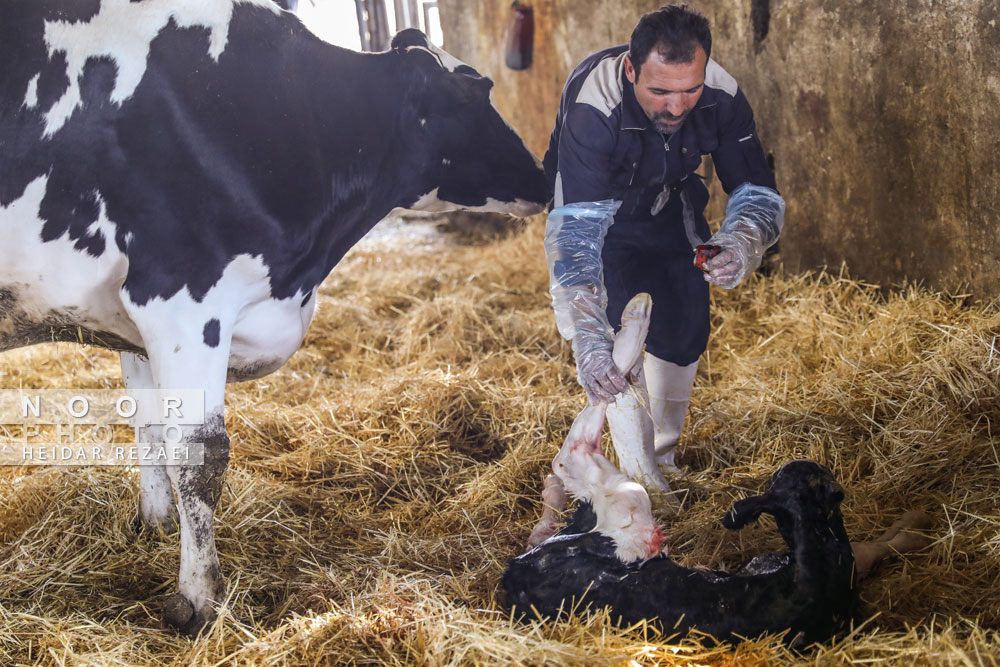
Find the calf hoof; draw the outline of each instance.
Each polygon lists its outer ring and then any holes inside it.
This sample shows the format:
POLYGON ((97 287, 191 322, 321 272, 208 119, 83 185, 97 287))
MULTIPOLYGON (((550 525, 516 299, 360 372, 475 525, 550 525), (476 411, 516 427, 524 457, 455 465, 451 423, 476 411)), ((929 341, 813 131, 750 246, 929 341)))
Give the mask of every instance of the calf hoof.
POLYGON ((558 527, 555 522, 547 521, 540 521, 532 531, 528 539, 528 544, 529 548, 533 548, 541 544, 557 533, 558 527))
POLYGON ((891 525, 876 541, 888 542, 894 538, 902 532, 921 531, 925 531, 931 528, 933 523, 929 515, 922 511, 916 510, 912 510, 906 512, 891 525))
POLYGON ((674 462, 668 462, 658 461, 657 464, 659 470, 664 477, 678 478, 682 478, 686 476, 686 471, 674 464, 674 462))
POLYGON ((858 580, 866 577, 878 563, 889 556, 907 554, 925 549, 933 543, 934 539, 922 533, 931 529, 932 521, 928 515, 919 511, 909 511, 893 523, 887 531, 874 541, 851 543, 855 561, 855 570, 858 580))
POLYGON ((193 637, 197 635, 214 620, 215 614, 208 615, 196 612, 189 600, 182 594, 178 592, 169 596, 164 603, 163 620, 166 626, 173 628, 183 634, 193 637))
POLYGON ((929 536, 923 534, 931 529, 933 523, 930 517, 922 511, 915 510, 907 512, 896 521, 890 527, 883 535, 879 537, 878 541, 887 543, 896 552, 903 554, 921 550, 931 545, 935 540, 929 536))

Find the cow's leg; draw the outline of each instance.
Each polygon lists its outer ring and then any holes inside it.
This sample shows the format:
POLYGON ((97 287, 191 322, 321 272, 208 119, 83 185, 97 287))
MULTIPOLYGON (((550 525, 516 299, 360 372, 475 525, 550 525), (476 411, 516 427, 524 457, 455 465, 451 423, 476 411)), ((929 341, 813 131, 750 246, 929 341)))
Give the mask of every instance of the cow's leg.
POLYGON ((204 443, 204 464, 200 466, 167 466, 167 473, 175 493, 181 529, 181 551, 178 592, 168 601, 165 613, 165 622, 189 634, 196 634, 216 617, 215 606, 224 599, 224 583, 219 564, 214 535, 214 513, 221 493, 229 458, 229 440, 225 427, 222 409, 220 405, 206 413, 206 423, 186 440, 204 443))
MULTIPOLYGON (((152 529, 172 533, 177 529, 177 514, 170 483, 165 466, 158 464, 140 463, 141 500, 140 505, 141 522, 152 529)), ((133 353, 121 352, 120 357, 123 377, 127 390, 146 389, 154 389, 154 384, 151 367, 148 360, 133 353)), ((158 425, 140 427, 139 423, 143 416, 140 412, 132 420, 139 444, 160 443, 162 430, 158 425)))
MULTIPOLYGON (((165 621, 185 633, 195 634, 216 617, 215 605, 223 600, 224 588, 214 538, 214 512, 220 496, 229 458, 229 442, 224 423, 224 395, 232 330, 229 323, 218 323, 218 336, 209 343, 203 333, 204 322, 181 314, 165 324, 162 317, 158 319, 156 329, 143 334, 156 387, 164 398, 174 389, 204 388, 204 422, 201 426, 180 425, 183 442, 204 444, 204 461, 203 465, 167 465, 165 469, 174 494, 180 525, 181 551, 177 593, 168 600, 165 611, 165 621)), ((165 437, 174 426, 164 426, 165 437)), ((175 430, 171 435, 170 442, 177 440, 175 430)))

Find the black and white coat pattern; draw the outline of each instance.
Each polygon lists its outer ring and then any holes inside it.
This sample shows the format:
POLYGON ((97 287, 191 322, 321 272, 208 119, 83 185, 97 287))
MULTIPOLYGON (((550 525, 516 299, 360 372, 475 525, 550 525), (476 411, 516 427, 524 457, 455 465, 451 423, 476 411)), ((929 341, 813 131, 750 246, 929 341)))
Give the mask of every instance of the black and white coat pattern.
MULTIPOLYGON (((296 17, 267 0, 0 0, 0 327, 0 350, 54 340, 75 340, 119 350, 128 388, 204 389, 207 421, 184 437, 205 444, 205 466, 141 467, 142 519, 152 525, 180 524, 182 548, 178 597, 167 620, 191 632, 210 620, 223 589, 211 524, 230 452, 222 413, 225 383, 262 376, 280 367, 297 349, 314 314, 316 288, 352 245, 394 207, 487 210, 522 215, 538 211, 548 192, 538 162, 489 103, 490 81, 429 43, 418 31, 403 31, 384 54, 359 54, 327 45, 306 31, 296 17)), ((154 442, 159 434, 148 428, 141 436, 154 442)))
POLYGON ((726 528, 737 530, 758 519, 761 514, 771 514, 789 550, 758 555, 733 572, 680 566, 664 554, 623 563, 617 541, 598 527, 602 518, 589 503, 582 504, 564 531, 508 563, 502 582, 508 604, 520 613, 556 617, 575 609, 610 607, 613 618, 629 625, 646 619, 666 632, 683 634, 692 628, 724 641, 787 631, 786 640, 796 648, 827 639, 850 622, 855 599, 854 575, 855 562, 840 510, 844 490, 827 469, 815 462, 804 460, 787 463, 772 476, 766 493, 736 502, 722 520, 726 528))

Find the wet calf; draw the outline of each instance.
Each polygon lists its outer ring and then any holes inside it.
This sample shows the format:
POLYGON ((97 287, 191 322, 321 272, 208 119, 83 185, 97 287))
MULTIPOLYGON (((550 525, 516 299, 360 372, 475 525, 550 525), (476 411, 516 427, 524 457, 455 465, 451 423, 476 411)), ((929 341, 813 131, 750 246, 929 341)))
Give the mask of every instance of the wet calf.
POLYGON ((647 618, 669 634, 695 628, 723 641, 788 630, 787 640, 795 647, 828 638, 849 620, 854 599, 854 557, 841 515, 842 488, 827 469, 812 461, 793 461, 773 474, 767 493, 736 502, 723 519, 725 527, 736 530, 766 514, 772 515, 789 550, 757 556, 734 572, 682 567, 664 555, 625 563, 617 557, 615 540, 594 528, 600 520, 589 503, 582 503, 568 526, 562 532, 509 563, 502 581, 508 604, 521 612, 557 617, 571 608, 611 607, 613 618, 627 625, 647 618))

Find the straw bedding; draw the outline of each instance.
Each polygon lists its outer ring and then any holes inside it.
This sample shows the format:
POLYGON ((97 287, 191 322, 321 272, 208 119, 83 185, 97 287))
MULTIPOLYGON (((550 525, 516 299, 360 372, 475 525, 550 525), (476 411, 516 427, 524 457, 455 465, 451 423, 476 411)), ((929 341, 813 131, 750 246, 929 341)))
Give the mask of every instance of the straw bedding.
MULTIPOLYGON (((665 523, 672 555, 684 564, 726 568, 782 544, 768 523, 729 535, 717 521, 733 500, 758 492, 770 474, 786 460, 807 456, 829 467, 846 488, 845 522, 853 539, 871 539, 906 509, 924 509, 936 519, 935 544, 925 552, 883 563, 863 585, 859 623, 849 636, 796 655, 771 636, 732 647, 711 645, 697 636, 665 638, 644 627, 618 629, 601 613, 553 625, 512 623, 496 596, 505 560, 519 553, 540 510, 542 479, 582 401, 568 346, 557 337, 547 297, 540 220, 503 239, 480 242, 474 232, 418 233, 419 227, 363 241, 334 272, 320 291, 320 310, 303 347, 282 370, 260 381, 229 386, 226 417, 234 454, 215 524, 229 598, 218 623, 193 642, 159 626, 161 603, 175 588, 178 536, 136 533, 138 473, 120 468, 0 468, 0 664, 48 665, 607 664, 845 664, 857 661, 894 665, 998 664, 1000 649, 1000 459, 993 432, 1000 430, 1000 309, 911 287, 887 291, 835 273, 755 278, 739 290, 714 292, 714 335, 700 368, 680 458, 691 474, 675 485, 685 491, 685 512, 665 523)), ((4 353, 0 387, 120 388, 116 354, 72 345, 48 345, 4 353)))

